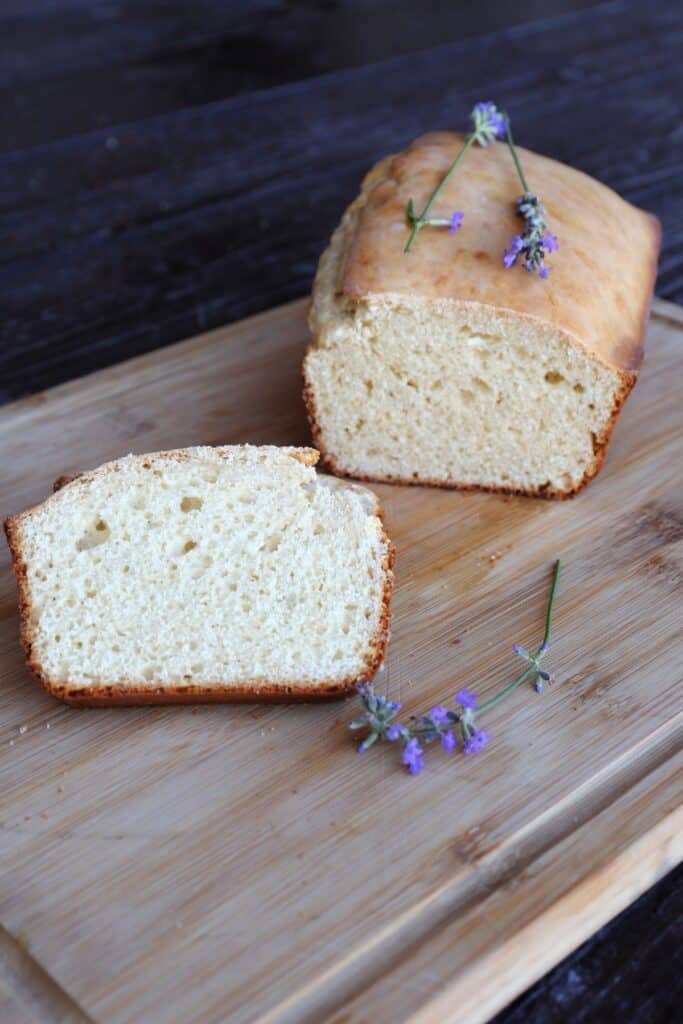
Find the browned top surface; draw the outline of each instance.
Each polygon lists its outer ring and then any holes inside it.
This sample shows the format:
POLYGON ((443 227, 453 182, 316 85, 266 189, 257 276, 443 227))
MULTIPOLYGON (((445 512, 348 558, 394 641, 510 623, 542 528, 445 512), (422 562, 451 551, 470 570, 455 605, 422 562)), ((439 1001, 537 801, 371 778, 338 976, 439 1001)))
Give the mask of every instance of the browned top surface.
POLYGON ((418 214, 464 142, 462 134, 442 132, 423 136, 401 154, 380 162, 365 179, 366 202, 360 204, 356 230, 349 248, 343 288, 353 298, 388 295, 402 295, 480 303, 540 319, 573 336, 604 362, 622 369, 636 369, 642 360, 642 340, 653 287, 660 236, 659 222, 585 174, 535 153, 519 150, 529 187, 543 199, 551 231, 559 237, 560 249, 548 259, 551 275, 546 282, 516 266, 506 271, 502 264, 502 253, 513 235, 521 232, 522 222, 513 205, 522 190, 508 147, 502 143, 472 148, 439 198, 431 215, 448 217, 454 209, 465 212, 464 224, 453 236, 443 229, 423 228, 409 255, 402 252, 409 233, 405 207, 412 196, 418 214))

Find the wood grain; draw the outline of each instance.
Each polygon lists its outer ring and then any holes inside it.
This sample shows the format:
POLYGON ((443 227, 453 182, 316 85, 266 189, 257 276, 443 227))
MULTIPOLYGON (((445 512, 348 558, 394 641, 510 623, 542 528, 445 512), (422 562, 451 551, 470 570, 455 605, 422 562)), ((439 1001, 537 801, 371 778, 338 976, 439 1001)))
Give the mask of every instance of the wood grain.
MULTIPOLYGON (((683 40, 680 5, 620 0, 550 19, 550 5, 543 6, 543 21, 490 33, 489 3, 476 40, 462 38, 444 14, 437 46, 415 26, 429 21, 415 4, 404 34, 410 43, 433 47, 353 69, 326 64, 331 73, 192 106, 194 91, 179 81, 176 110, 148 117, 146 79, 136 67, 135 98, 94 131, 78 135, 78 117, 61 139, 0 155, 0 261, 3 316, 0 320, 0 397, 17 397, 306 294, 322 249, 370 165, 435 127, 465 128, 470 108, 483 97, 494 97, 510 111, 519 143, 580 168, 659 216, 664 226, 663 256, 657 294, 683 302, 683 134, 679 131, 683 86, 680 56, 683 40)), ((119 26, 109 39, 102 23, 83 26, 83 2, 76 0, 78 41, 54 30, 54 3, 47 4, 33 69, 100 65, 102 49, 145 57, 147 24, 119 26)), ((167 25, 188 31, 188 40, 205 38, 204 18, 186 3, 167 25)), ((56 124, 64 114, 47 79, 44 84, 40 118, 56 124)), ((110 94, 107 81, 86 83, 76 74, 78 96, 110 94)), ((329 29, 334 40, 364 36, 357 3, 347 9, 346 21, 357 22, 355 36, 329 29)), ((227 14, 215 19, 217 38, 225 29, 227 14)), ((17 59, 7 31, 8 67, 17 59)), ((167 43, 170 63, 182 40, 167 43)), ((19 107, 18 120, 28 126, 34 121, 19 107)), ((454 20, 458 5, 446 4, 454 20)))
MULTIPOLYGON (((550 663, 557 682, 541 697, 526 690, 491 714, 492 745, 476 759, 432 754, 428 773, 415 780, 401 773, 391 749, 356 759, 346 727, 352 706, 74 711, 51 701, 28 677, 19 652, 14 588, 5 551, 0 572, 0 767, 4 784, 0 802, 0 921, 63 991, 97 1022, 244 1021, 365 1020, 361 992, 377 1010, 383 977, 425 983, 421 948, 432 951, 436 981, 430 1021, 463 997, 463 1021, 494 1012, 495 999, 478 1010, 473 994, 485 970, 500 971, 503 998, 510 998, 681 855, 671 836, 680 797, 681 662, 681 409, 671 382, 681 371, 681 312, 658 302, 650 329, 642 380, 624 409, 603 474, 579 498, 562 504, 424 489, 377 487, 398 552, 393 636, 380 687, 414 711, 448 699, 465 683, 487 697, 515 671, 510 646, 539 639, 553 558, 566 561, 550 663)), ((307 441, 298 368, 306 340, 303 304, 297 303, 0 409, 3 515, 43 498, 55 477, 94 465, 116 454, 195 443, 307 441)), ((416 1006, 411 996, 396 1017, 409 1020, 416 1006)))
MULTIPOLYGON (((252 0, 228 3, 223 0, 165 0, 161 3, 120 0, 114 5, 108 0, 3 0, 0 18, 3 59, 0 68, 0 102, 6 100, 0 150, 14 150, 168 112, 309 78, 350 66, 369 63, 439 45, 447 38, 458 40, 538 18, 538 0, 489 1, 483 26, 478 0, 432 4, 428 17, 407 0, 366 0, 322 5, 314 0, 252 0)), ((597 5, 595 0, 552 0, 544 5, 543 18, 597 5)))

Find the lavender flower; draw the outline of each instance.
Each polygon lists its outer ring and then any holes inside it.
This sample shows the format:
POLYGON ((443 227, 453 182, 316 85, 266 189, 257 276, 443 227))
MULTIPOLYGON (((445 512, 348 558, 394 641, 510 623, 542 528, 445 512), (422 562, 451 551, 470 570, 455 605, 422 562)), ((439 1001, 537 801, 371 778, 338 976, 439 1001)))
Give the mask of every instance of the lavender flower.
POLYGON ((470 754, 477 753, 485 747, 490 740, 490 736, 485 732, 473 728, 466 740, 464 746, 464 754, 470 754))
POLYGON ((543 241, 546 252, 550 253, 559 250, 559 245, 557 236, 553 235, 550 231, 546 231, 543 241))
POLYGON ((363 713, 348 727, 355 729, 370 727, 370 732, 358 749, 361 753, 367 750, 378 739, 385 737, 392 721, 396 716, 402 705, 396 702, 375 694, 371 686, 361 682, 357 687, 363 709, 363 713))
POLYGON ((475 105, 470 116, 474 127, 473 133, 476 142, 485 147, 491 142, 505 135, 507 126, 505 115, 498 109, 494 103, 490 102, 480 102, 475 105))
POLYGON ((423 741, 428 744, 442 738, 446 731, 458 720, 458 716, 441 705, 436 705, 428 714, 413 719, 415 725, 412 731, 413 734, 419 733, 423 741))
POLYGON ((503 266, 510 269, 521 257, 524 268, 530 272, 538 272, 541 278, 547 279, 549 270, 544 264, 545 254, 558 250, 559 246, 557 238, 547 228, 545 217, 545 210, 538 196, 527 191, 516 200, 516 210, 525 220, 525 229, 523 234, 513 236, 503 255, 503 266))
POLYGON ((440 740, 442 749, 447 753, 451 753, 457 748, 457 739, 455 734, 451 729, 441 735, 441 740, 440 740))
POLYGON ((460 228, 464 218, 464 213, 460 211, 454 211, 450 218, 449 225, 449 229, 448 234, 453 235, 458 228, 460 228))
POLYGON ((524 247, 524 241, 521 235, 514 235, 510 241, 508 248, 504 250, 503 263, 504 267, 507 269, 515 263, 517 257, 524 247))
POLYGON ((424 766, 424 758, 423 751, 417 739, 413 738, 406 743, 402 756, 402 764, 407 767, 411 775, 418 775, 424 766))
POLYGON ((463 688, 457 692, 454 699, 464 708, 476 710, 478 706, 478 699, 476 695, 472 693, 466 688, 463 688))
POLYGON ((395 741, 404 736, 406 732, 405 728, 398 723, 392 723, 387 729, 385 733, 386 740, 395 741))

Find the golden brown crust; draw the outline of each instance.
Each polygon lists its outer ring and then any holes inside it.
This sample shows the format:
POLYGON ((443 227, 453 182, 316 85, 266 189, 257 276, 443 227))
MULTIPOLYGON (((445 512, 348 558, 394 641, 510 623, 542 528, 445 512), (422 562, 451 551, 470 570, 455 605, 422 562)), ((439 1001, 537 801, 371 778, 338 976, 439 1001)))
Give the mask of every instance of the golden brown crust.
POLYGON ((552 273, 546 282, 516 266, 508 271, 502 265, 502 251, 522 226, 513 204, 522 189, 505 143, 470 150, 462 170, 446 186, 432 215, 448 217, 455 208, 466 213, 462 227, 452 236, 444 230, 424 229, 409 255, 402 251, 409 232, 404 215, 409 197, 419 210, 461 147, 465 137, 456 133, 440 132, 421 137, 404 152, 380 162, 365 179, 361 195, 354 205, 356 220, 343 271, 342 290, 353 300, 384 299, 483 305, 495 308, 497 313, 540 320, 604 364, 619 370, 636 371, 641 364, 643 339, 653 291, 661 233, 659 222, 585 174, 530 151, 520 150, 527 179, 546 205, 549 227, 559 237, 560 249, 551 259, 552 273))
POLYGON ((62 474, 54 481, 52 489, 54 494, 55 493, 74 481, 82 474, 71 474, 73 475, 62 474))
MULTIPOLYGON (((72 706, 81 707, 101 707, 238 702, 261 703, 316 702, 342 698, 352 693, 358 683, 371 680, 383 662, 388 641, 394 576, 395 548, 382 526, 381 537, 386 550, 382 566, 384 577, 379 620, 362 672, 357 676, 341 680, 276 684, 266 679, 247 680, 241 683, 207 685, 185 684, 148 685, 143 687, 121 683, 89 687, 73 685, 47 676, 33 652, 32 625, 32 604, 19 533, 20 522, 30 511, 5 518, 4 526, 17 585, 21 641, 27 666, 46 692, 72 706)), ((54 484, 55 491, 73 482, 79 483, 90 474, 79 474, 73 477, 61 476, 54 484)), ((304 453, 300 461, 307 465, 316 465, 320 454, 311 448, 296 450, 304 453)), ((155 456, 180 456, 181 452, 155 453, 155 456)), ((378 502, 377 515, 382 523, 384 514, 378 502)))
POLYGON ((13 516, 5 519, 4 526, 8 544, 12 558, 12 566, 17 585, 20 626, 20 637, 27 665, 34 674, 38 675, 39 667, 32 654, 32 642, 30 625, 31 613, 31 604, 27 576, 27 568, 22 556, 18 533, 18 526, 21 516, 13 516))
POLYGON ((599 434, 593 437, 593 457, 581 480, 566 490, 545 486, 524 489, 440 479, 368 475, 346 466, 327 448, 311 382, 307 378, 307 359, 303 364, 304 397, 314 442, 321 452, 323 464, 334 473, 368 481, 489 491, 561 499, 576 494, 600 471, 620 408, 637 380, 661 237, 659 223, 585 175, 532 153, 523 153, 525 168, 548 207, 550 224, 560 234, 561 244, 550 279, 545 282, 519 268, 506 271, 500 260, 508 237, 521 229, 512 204, 520 189, 505 145, 471 152, 461 185, 450 184, 445 203, 465 209, 467 222, 474 224, 469 236, 462 227, 453 238, 446 232, 426 229, 409 256, 404 255, 406 198, 425 199, 462 143, 464 137, 445 132, 420 138, 402 155, 385 157, 366 176, 359 197, 350 205, 321 264, 315 284, 310 319, 312 337, 307 354, 326 344, 330 323, 348 316, 350 323, 367 301, 449 304, 494 312, 496 317, 540 323, 562 336, 570 345, 579 346, 617 377, 617 392, 610 416, 599 434), (508 223, 502 235, 497 226, 500 221, 508 223), (600 253, 600 266, 594 260, 596 245, 600 253), (596 237, 596 224, 607 240, 596 237))
POLYGON ((320 453, 321 465, 337 476, 348 477, 370 483, 380 483, 431 487, 469 491, 478 491, 524 497, 544 498, 550 500, 562 500, 574 497, 595 477, 602 467, 619 413, 638 378, 638 373, 623 371, 620 376, 622 383, 609 419, 603 431, 593 438, 594 459, 582 478, 575 486, 564 491, 544 486, 526 489, 461 482, 454 480, 443 480, 415 477, 405 478, 389 475, 372 475, 364 474, 341 467, 332 453, 327 450, 317 412, 313 390, 306 374, 305 360, 302 368, 303 384, 303 397, 307 412, 313 442, 320 453))

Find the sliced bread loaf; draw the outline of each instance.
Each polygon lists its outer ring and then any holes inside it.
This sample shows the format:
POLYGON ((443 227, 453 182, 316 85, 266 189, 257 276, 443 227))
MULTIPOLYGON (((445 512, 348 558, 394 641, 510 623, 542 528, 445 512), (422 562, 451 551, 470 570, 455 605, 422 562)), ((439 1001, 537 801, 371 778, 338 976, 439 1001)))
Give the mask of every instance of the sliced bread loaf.
POLYGON ((28 664, 48 691, 72 704, 122 704, 237 700, 311 699, 343 695, 358 681, 370 679, 381 663, 387 641, 393 550, 380 522, 378 501, 369 490, 315 474, 318 453, 311 449, 237 446, 216 448, 204 447, 122 458, 65 483, 43 504, 5 521, 19 589, 22 635, 28 664))
POLYGON ((384 159, 366 177, 360 196, 348 209, 319 265, 310 312, 312 341, 304 362, 305 394, 315 442, 333 471, 365 479, 473 487, 553 497, 571 496, 599 471, 619 409, 636 381, 656 269, 660 234, 658 222, 583 173, 531 152, 520 151, 527 178, 546 206, 548 223, 560 240, 548 281, 519 267, 503 268, 503 250, 522 228, 513 203, 521 188, 507 146, 497 142, 485 150, 474 147, 441 194, 432 216, 447 218, 455 210, 464 211, 464 222, 454 235, 434 228, 423 229, 409 254, 403 252, 410 231, 405 218, 410 197, 419 211, 463 144, 463 136, 445 132, 421 137, 404 153, 384 159))

